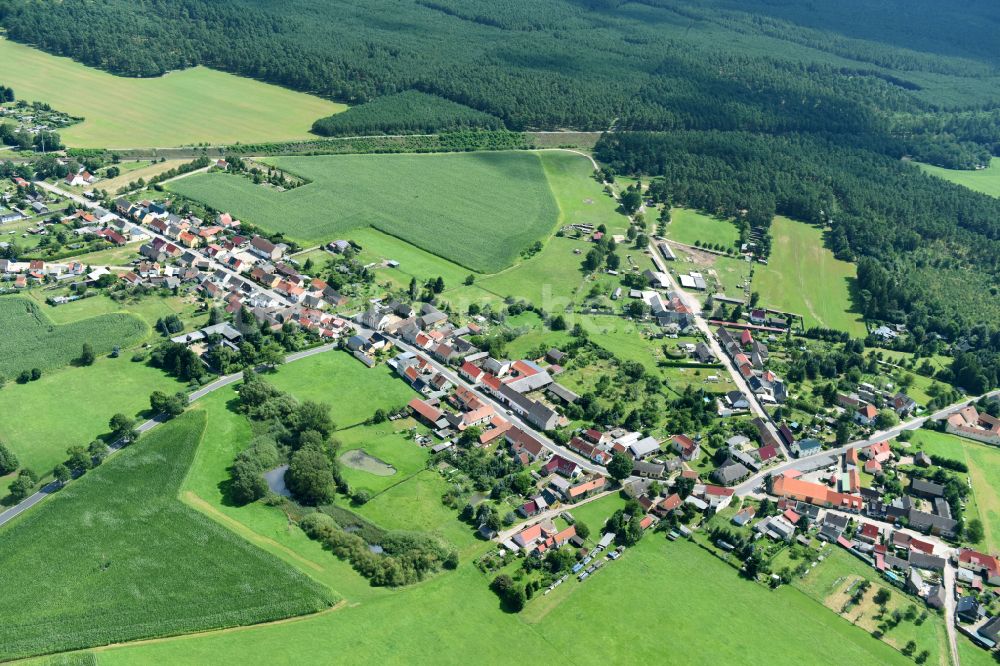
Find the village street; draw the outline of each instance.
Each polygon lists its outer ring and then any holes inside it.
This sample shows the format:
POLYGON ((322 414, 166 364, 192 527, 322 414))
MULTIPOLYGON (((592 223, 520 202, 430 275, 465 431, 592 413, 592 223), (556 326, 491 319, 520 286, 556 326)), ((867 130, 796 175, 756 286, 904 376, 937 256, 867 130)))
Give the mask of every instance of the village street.
MULTIPOLYGON (((47 190, 70 199, 88 209, 96 207, 98 203, 90 201, 84 197, 66 191, 58 187, 43 181, 34 181, 37 185, 47 190)), ((194 256, 208 263, 210 270, 220 270, 232 277, 237 278, 244 282, 249 281, 241 275, 205 256, 193 248, 185 248, 185 251, 191 252, 194 256)), ((251 282, 255 289, 284 306, 288 307, 294 305, 289 299, 273 291, 251 282)), ((139 224, 135 225, 151 238, 157 238, 172 244, 173 240, 139 224)), ((191 175, 192 174, 184 174, 180 177, 191 175)))

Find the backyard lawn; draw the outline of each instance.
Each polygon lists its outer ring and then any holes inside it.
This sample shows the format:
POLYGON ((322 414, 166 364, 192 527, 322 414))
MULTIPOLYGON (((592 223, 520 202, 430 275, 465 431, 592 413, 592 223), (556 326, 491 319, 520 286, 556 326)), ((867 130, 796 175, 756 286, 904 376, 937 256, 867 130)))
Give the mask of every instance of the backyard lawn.
POLYGON ((71 147, 123 148, 150 147, 168 147, 206 142, 211 144, 307 138, 313 120, 344 110, 346 106, 276 86, 202 67, 173 72, 157 78, 136 78, 120 77, 4 39, 0 39, 0 80, 15 89, 20 100, 47 102, 55 109, 86 119, 82 123, 60 130, 61 138, 71 147))
POLYGON ((844 330, 856 336, 865 336, 865 328, 858 315, 851 312, 850 287, 856 272, 855 265, 837 259, 823 244, 823 231, 813 226, 778 216, 772 224, 772 251, 767 265, 756 266, 752 290, 760 292, 760 305, 803 316, 807 328, 816 326, 844 330))

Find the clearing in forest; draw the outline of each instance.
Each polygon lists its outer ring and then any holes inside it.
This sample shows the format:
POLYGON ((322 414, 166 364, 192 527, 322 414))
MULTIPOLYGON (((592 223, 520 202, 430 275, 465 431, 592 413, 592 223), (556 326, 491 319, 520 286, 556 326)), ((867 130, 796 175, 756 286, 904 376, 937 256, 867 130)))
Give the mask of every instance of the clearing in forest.
POLYGON ((806 328, 819 327, 843 330, 855 336, 865 336, 865 328, 860 316, 851 311, 850 286, 856 275, 856 268, 853 264, 836 259, 831 251, 824 246, 822 231, 814 226, 777 216, 771 225, 772 249, 767 265, 756 266, 753 278, 753 290, 759 292, 761 306, 802 315, 806 328))

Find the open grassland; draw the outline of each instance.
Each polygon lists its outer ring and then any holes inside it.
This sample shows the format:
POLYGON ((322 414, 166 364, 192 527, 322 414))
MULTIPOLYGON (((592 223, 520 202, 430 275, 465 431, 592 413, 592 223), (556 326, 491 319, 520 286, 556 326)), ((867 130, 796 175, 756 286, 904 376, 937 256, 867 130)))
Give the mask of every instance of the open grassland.
POLYGON ((121 172, 117 177, 99 181, 99 188, 108 192, 114 194, 120 189, 140 179, 147 181, 151 178, 171 169, 175 168, 189 161, 181 159, 172 159, 150 163, 146 161, 124 162, 119 165, 121 172))
POLYGON ((712 246, 720 244, 726 249, 735 247, 739 240, 739 231, 731 221, 712 217, 690 209, 680 208, 671 208, 671 220, 666 229, 666 238, 690 245, 694 245, 698 242, 712 246))
POLYGON ((11 379, 21 371, 38 368, 44 371, 69 364, 80 356, 83 343, 89 343, 97 355, 107 354, 117 347, 126 347, 146 337, 150 330, 140 318, 124 313, 107 314, 61 325, 54 324, 34 301, 17 297, 0 297, 0 373, 11 379))
POLYGON ((993 157, 988 168, 979 170, 956 170, 920 163, 916 164, 925 172, 944 179, 956 184, 964 186, 972 190, 996 197, 1000 197, 1000 158, 993 157))
MULTIPOLYGON (((149 409, 149 394, 156 389, 170 394, 183 388, 182 384, 155 368, 120 357, 116 359, 98 358, 94 365, 81 368, 69 368, 46 374, 39 380, 21 384, 9 384, 0 391, 0 441, 5 442, 18 457, 22 466, 31 468, 42 477, 47 476, 55 465, 65 460, 67 447, 86 444, 108 432, 108 421, 116 412, 136 416, 149 409)), ((3 490, 6 495, 6 484, 0 484, 3 490)))
MULTIPOLYGON (((870 632, 875 630, 881 622, 879 607, 872 600, 879 588, 891 591, 891 597, 886 606, 889 617, 896 609, 903 613, 911 603, 922 611, 924 607, 923 603, 907 595, 879 577, 878 572, 840 548, 827 547, 824 561, 803 578, 795 581, 794 586, 842 617, 870 632), (845 604, 852 595, 854 583, 865 579, 872 583, 872 588, 859 603, 845 610, 845 604)), ((926 649, 929 653, 927 664, 948 666, 947 640, 944 623, 938 615, 928 610, 928 615, 923 623, 918 625, 913 621, 904 620, 884 635, 881 639, 898 650, 902 649, 908 641, 913 640, 917 644, 916 654, 926 649)))
MULTIPOLYGON (((347 605, 336 612, 307 617, 297 621, 99 650, 100 664, 173 663, 219 659, 291 664, 318 663, 350 646, 352 658, 361 661, 467 663, 469 653, 487 663, 507 658, 511 640, 543 660, 571 653, 584 663, 607 663, 627 649, 637 660, 662 660, 666 643, 683 663, 717 663, 719 659, 746 661, 747 652, 760 656, 757 663, 798 664, 816 654, 838 653, 858 664, 904 663, 896 654, 844 622, 837 621, 825 609, 789 587, 774 593, 739 579, 731 569, 688 543, 666 544, 659 535, 649 534, 642 544, 561 599, 537 598, 522 616, 505 614, 488 588, 489 578, 476 570, 471 561, 488 548, 439 501, 447 483, 434 472, 422 471, 355 510, 382 527, 428 530, 445 536, 461 550, 463 560, 457 571, 444 573, 398 592, 374 587, 301 533, 279 509, 258 503, 243 507, 228 506, 224 494, 226 471, 236 453, 251 439, 247 419, 229 409, 234 393, 220 390, 196 406, 208 416, 207 429, 181 490, 185 502, 347 598, 347 605), (733 631, 756 637, 755 626, 781 622, 789 612, 795 614, 797 630, 754 643, 754 650, 724 639, 733 631), (650 616, 674 618, 657 641, 648 641, 644 623, 650 616), (624 589, 635 597, 626 605, 612 601, 624 589), (604 626, 600 636, 579 631, 580 626, 604 626), (723 610, 753 608, 755 613, 723 610)), ((596 533, 607 516, 623 502, 614 495, 572 511, 596 533)), ((367 435, 361 428, 339 433, 347 446, 353 445, 351 431, 367 435)), ((378 457, 397 464, 383 451, 378 457)))
POLYGON ((919 430, 914 432, 911 446, 924 451, 930 455, 937 455, 966 463, 969 469, 968 476, 972 485, 972 495, 966 507, 964 516, 966 521, 978 516, 983 523, 984 531, 984 540, 978 545, 991 554, 1000 553, 1000 449, 950 434, 926 430, 919 430))
POLYGON ((495 272, 513 263, 522 249, 552 232, 558 211, 537 154, 520 152, 454 154, 356 155, 270 158, 266 161, 312 182, 284 193, 257 185, 242 177, 223 174, 200 174, 169 184, 172 191, 234 214, 265 229, 281 232, 306 246, 329 241, 369 225, 478 272, 495 272))
POLYGON ((771 225, 772 251, 766 266, 756 266, 752 288, 760 294, 760 302, 763 306, 803 315, 806 327, 818 326, 843 330, 857 336, 864 336, 865 329, 858 315, 851 312, 850 287, 856 273, 854 265, 836 259, 823 243, 823 232, 815 227, 778 216, 771 225))
POLYGON ((384 363, 370 369, 347 352, 332 351, 279 367, 276 373, 265 378, 279 389, 290 393, 300 400, 311 400, 331 404, 331 416, 338 427, 343 428, 363 422, 379 408, 387 410, 405 406, 417 394, 384 363))
POLYGON ((299 572, 258 549, 229 530, 177 501, 177 494, 205 428, 205 414, 197 411, 166 424, 1 532, 5 548, 0 553, 0 580, 4 621, 0 629, 0 658, 10 658, 214 628, 262 622, 321 610, 331 604, 334 596, 299 572))
POLYGON ((545 604, 547 597, 533 600, 523 616, 504 614, 488 587, 488 580, 466 561, 455 571, 393 594, 351 603, 343 610, 290 623, 101 651, 101 664, 176 663, 217 659, 290 664, 320 663, 349 645, 352 659, 365 662, 401 663, 405 662, 468 663, 470 653, 480 663, 498 663, 509 659, 511 646, 540 660, 563 659, 569 654, 581 664, 614 663, 627 653, 635 663, 673 662, 691 664, 723 663, 797 665, 836 654, 838 662, 866 665, 910 663, 901 655, 840 619, 797 590, 786 586, 775 592, 739 579, 732 569, 686 541, 668 545, 660 536, 651 534, 617 562, 611 563, 584 584, 569 583, 560 602, 529 624, 532 604, 545 604), (762 632, 759 627, 780 626, 794 616, 795 631, 762 632), (671 617, 650 639, 649 617, 671 617), (621 601, 622 590, 628 591, 628 602, 621 601))
POLYGON ((258 142, 308 137, 312 122, 320 117, 343 111, 345 106, 279 87, 201 67, 170 73, 162 77, 145 79, 119 77, 0 38, 0 80, 14 88, 19 99, 46 102, 56 109, 85 118, 84 122, 59 131, 64 141, 70 147, 126 148, 137 147, 169 147, 203 142, 212 143, 258 142))
POLYGON ((405 481, 425 468, 429 455, 428 450, 414 441, 411 430, 417 425, 411 418, 368 426, 359 426, 338 431, 335 438, 341 443, 340 452, 360 450, 392 466, 395 471, 391 475, 381 476, 342 464, 341 471, 352 490, 359 489, 366 489, 373 493, 378 493, 405 481))

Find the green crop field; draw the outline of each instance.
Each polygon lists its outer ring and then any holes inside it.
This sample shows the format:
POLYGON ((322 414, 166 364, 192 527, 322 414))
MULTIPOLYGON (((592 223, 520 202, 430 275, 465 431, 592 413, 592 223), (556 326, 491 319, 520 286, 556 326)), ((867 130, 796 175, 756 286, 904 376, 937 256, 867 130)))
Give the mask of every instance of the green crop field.
POLYGON ((65 143, 73 147, 127 148, 136 147, 167 147, 207 142, 213 144, 243 142, 259 142, 308 137, 312 121, 343 110, 346 106, 279 87, 201 67, 171 73, 158 78, 129 78, 119 77, 0 38, 0 81, 13 88, 19 99, 46 102, 56 109, 85 118, 84 122, 59 131, 65 143))
POLYGON ((5 620, 0 627, 0 660, 219 627, 250 624, 318 611, 332 604, 333 595, 318 584, 177 500, 177 494, 205 428, 205 414, 195 411, 166 424, 0 532, 5 547, 0 552, 0 585, 4 591, 0 604, 5 620))
POLYGON ((313 182, 284 193, 256 185, 241 176, 222 174, 200 174, 170 183, 170 190, 233 214, 266 230, 283 232, 290 238, 307 245, 333 240, 355 229, 371 226, 478 272, 495 272, 515 262, 521 249, 551 233, 559 213, 537 154, 520 152, 452 154, 356 155, 268 158, 268 162, 313 182))
POLYGON ((624 655, 634 663, 718 664, 722 663, 798 665, 836 654, 838 663, 867 664, 906 664, 909 660, 833 614, 797 590, 786 586, 774 592, 740 579, 735 571, 686 541, 669 544, 655 533, 582 584, 568 583, 560 594, 533 600, 522 617, 502 613, 495 596, 488 590, 488 579, 466 562, 456 571, 388 596, 352 599, 345 609, 298 622, 127 647, 100 652, 101 664, 153 664, 216 660, 301 664, 318 663, 350 645, 352 659, 361 662, 406 663, 430 661, 437 664, 467 663, 471 654, 480 663, 498 663, 509 658, 512 644, 522 653, 544 661, 571 658, 581 664, 617 663, 624 655), (760 627, 780 626, 794 616, 795 631, 767 632, 760 627), (532 613, 531 604, 543 604, 560 595, 545 613, 532 613), (648 622, 653 617, 671 619, 651 634, 648 622), (623 589, 631 590, 627 604, 617 599, 623 589))
POLYGON ((147 325, 137 317, 122 313, 107 314, 63 325, 55 325, 33 301, 16 297, 0 297, 0 373, 11 379, 21 371, 38 368, 44 371, 68 364, 79 357, 84 343, 90 343, 97 355, 107 354, 117 346, 125 347, 146 337, 150 333, 147 325))
MULTIPOLYGON (((183 388, 182 384, 144 363, 136 363, 124 356, 116 359, 98 358, 94 365, 86 368, 69 368, 45 374, 41 379, 21 385, 10 383, 0 391, 0 441, 5 442, 18 457, 22 466, 31 468, 42 477, 48 475, 54 466, 66 459, 66 448, 75 445, 85 445, 108 432, 108 421, 116 412, 134 416, 149 408, 149 394, 155 390, 171 393, 183 388)), ((5 495, 7 483, 0 485, 5 495)))
POLYGON ((753 290, 759 292, 761 305, 802 315, 807 327, 817 326, 845 330, 853 335, 864 336, 865 330, 859 316, 849 311, 851 307, 849 289, 856 273, 855 265, 836 259, 824 245, 822 231, 815 227, 778 216, 771 225, 772 251, 766 266, 760 264, 754 269, 753 290))
POLYGON ((667 226, 666 238, 690 245, 694 245, 698 242, 711 245, 722 244, 726 249, 735 248, 739 239, 739 231, 731 221, 711 217, 690 209, 680 208, 672 208, 671 213, 671 221, 667 226))
POLYGON ((1000 198, 1000 158, 993 157, 987 169, 977 170, 956 170, 920 163, 916 164, 925 172, 981 193, 1000 198))

